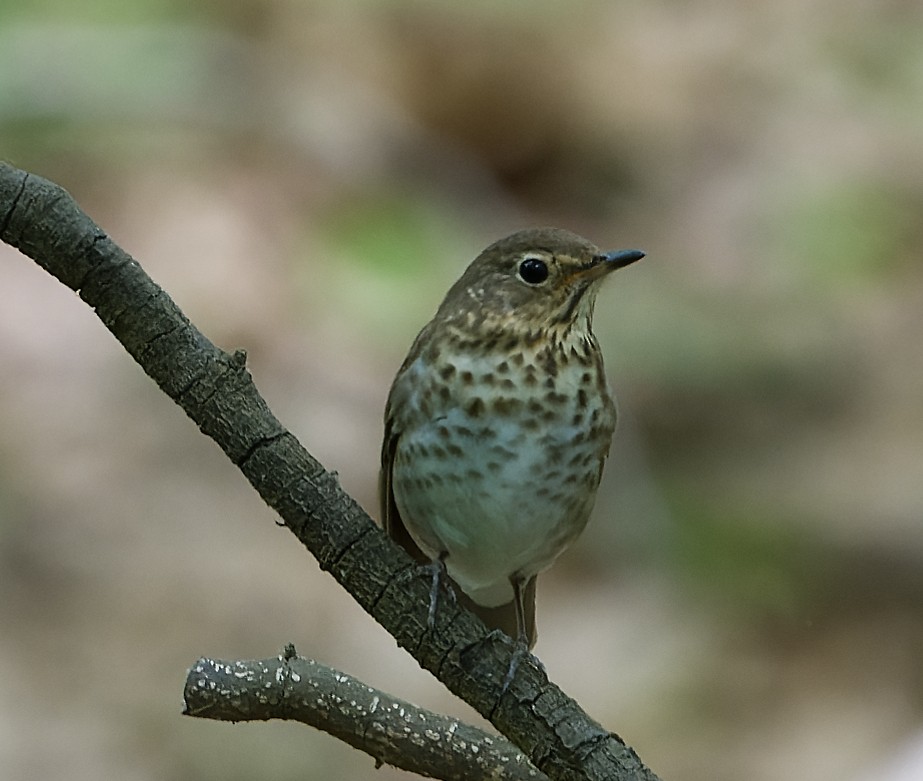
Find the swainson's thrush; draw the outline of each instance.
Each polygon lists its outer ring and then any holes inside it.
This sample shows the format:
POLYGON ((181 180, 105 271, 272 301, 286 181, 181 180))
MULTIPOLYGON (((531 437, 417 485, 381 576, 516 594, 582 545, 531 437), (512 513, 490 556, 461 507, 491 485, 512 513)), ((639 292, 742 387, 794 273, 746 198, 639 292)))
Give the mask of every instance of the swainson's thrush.
POLYGON ((645 256, 638 250, 603 252, 583 238, 556 228, 522 230, 484 249, 449 291, 434 317, 417 336, 392 385, 386 406, 380 489, 383 524, 388 533, 421 562, 431 562, 434 569, 429 621, 434 617, 440 574, 446 571, 462 593, 461 599, 490 626, 516 638, 524 654, 535 642, 535 583, 537 574, 551 565, 582 531, 591 512, 617 417, 597 341, 591 327, 596 294, 605 276, 645 256))

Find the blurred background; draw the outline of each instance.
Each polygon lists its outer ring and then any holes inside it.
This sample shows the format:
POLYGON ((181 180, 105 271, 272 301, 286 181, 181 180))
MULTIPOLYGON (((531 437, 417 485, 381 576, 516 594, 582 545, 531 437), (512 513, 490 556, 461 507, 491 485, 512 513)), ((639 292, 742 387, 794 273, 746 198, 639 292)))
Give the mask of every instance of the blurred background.
MULTIPOLYGON (((418 329, 468 262, 492 240, 522 227, 547 224, 570 228, 606 248, 643 247, 649 258, 619 275, 599 298, 595 326, 622 409, 620 426, 593 520, 581 540, 539 581, 539 646, 548 674, 606 727, 621 734, 665 780, 906 781, 923 778, 923 135, 923 4, 898 0, 534 2, 208 2, 5 0, 0 7, 0 157, 62 184, 219 346, 247 349, 252 374, 277 415, 374 515, 381 413, 391 379, 418 329)), ((4 779, 395 779, 408 777, 307 728, 282 723, 230 725, 180 717, 184 672, 200 654, 233 659, 272 656, 291 640, 300 652, 416 703, 483 723, 422 670, 323 573, 216 448, 159 392, 75 295, 10 248, 0 245, 0 769, 4 779)))

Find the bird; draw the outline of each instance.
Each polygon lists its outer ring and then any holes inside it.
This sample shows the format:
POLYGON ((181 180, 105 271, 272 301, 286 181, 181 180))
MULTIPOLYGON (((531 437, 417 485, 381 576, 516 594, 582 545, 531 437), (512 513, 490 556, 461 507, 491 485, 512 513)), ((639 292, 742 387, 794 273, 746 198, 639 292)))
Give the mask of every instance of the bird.
MULTIPOLYGON (((385 408, 379 491, 382 524, 386 532, 418 561, 432 569, 428 624, 434 626, 438 597, 447 576, 454 588, 448 593, 478 615, 489 629, 503 631, 513 639, 519 656, 530 652, 536 641, 536 579, 583 531, 593 506, 616 423, 616 410, 592 324, 596 296, 605 278, 646 255, 634 249, 605 252, 575 233, 559 228, 529 228, 500 239, 481 252, 449 290, 432 319, 419 332, 392 383, 385 408)), ((504 685, 505 690, 519 662, 514 657, 504 685)))

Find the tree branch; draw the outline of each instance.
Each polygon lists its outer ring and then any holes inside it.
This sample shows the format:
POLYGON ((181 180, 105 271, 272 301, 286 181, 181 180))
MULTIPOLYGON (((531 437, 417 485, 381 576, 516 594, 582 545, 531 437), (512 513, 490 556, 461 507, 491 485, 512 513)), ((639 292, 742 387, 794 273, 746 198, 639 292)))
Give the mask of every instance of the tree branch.
POLYGON ((220 447, 319 562, 417 661, 491 722, 552 779, 573 779, 653 781, 656 777, 618 736, 603 729, 550 681, 535 662, 522 663, 507 691, 501 696, 503 676, 513 649, 512 641, 498 633, 488 634, 478 618, 446 601, 438 613, 434 632, 427 627, 429 581, 405 552, 386 537, 362 509, 276 419, 252 383, 242 350, 230 355, 217 348, 191 324, 168 295, 78 207, 59 185, 0 163, 0 239, 23 252, 81 296, 147 374, 220 447))
POLYGON ((366 685, 348 675, 297 655, 290 645, 281 656, 269 659, 245 661, 198 660, 188 674, 184 690, 185 713, 192 716, 237 722, 278 718, 297 721, 323 730, 373 757, 378 764, 385 763, 425 776, 454 781, 475 781, 502 778, 511 781, 547 781, 547 777, 535 768, 517 747, 503 739, 451 718, 425 710, 366 685))

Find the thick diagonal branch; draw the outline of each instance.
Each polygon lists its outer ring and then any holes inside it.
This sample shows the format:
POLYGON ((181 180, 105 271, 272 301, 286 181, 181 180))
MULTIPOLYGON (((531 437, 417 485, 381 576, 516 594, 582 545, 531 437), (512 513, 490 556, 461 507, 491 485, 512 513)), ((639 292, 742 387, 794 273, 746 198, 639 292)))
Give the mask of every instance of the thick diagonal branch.
POLYGON ((394 638, 450 689, 486 717, 552 779, 646 780, 656 778, 617 736, 603 729, 545 677, 536 664, 522 663, 506 693, 501 697, 502 680, 513 648, 508 638, 488 634, 477 618, 458 606, 439 611, 434 632, 427 627, 428 580, 413 574, 413 561, 384 535, 362 509, 275 418, 253 384, 241 352, 230 355, 217 348, 192 325, 166 293, 76 205, 60 186, 0 163, 0 239, 23 252, 80 295, 144 370, 235 463, 263 498, 317 559, 394 638))

